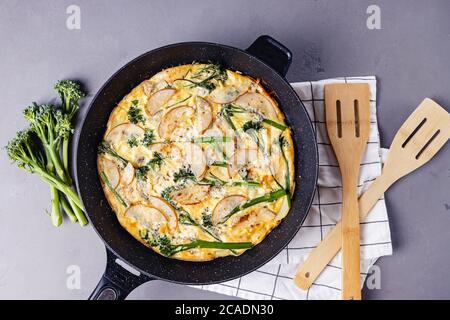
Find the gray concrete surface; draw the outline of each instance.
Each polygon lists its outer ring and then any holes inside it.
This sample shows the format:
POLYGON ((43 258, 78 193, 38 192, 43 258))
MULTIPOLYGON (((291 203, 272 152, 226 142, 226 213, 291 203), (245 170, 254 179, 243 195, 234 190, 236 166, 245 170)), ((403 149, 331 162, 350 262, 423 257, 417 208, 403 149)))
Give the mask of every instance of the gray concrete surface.
MULTIPOLYGON (((288 75, 290 82, 346 75, 376 75, 379 80, 379 118, 383 146, 388 146, 400 124, 425 96, 431 97, 450 110, 450 0, 419 1, 355 0, 338 1, 258 0, 198 1, 127 1, 123 0, 17 1, 5 0, 0 3, 0 111, 0 145, 4 145, 17 130, 25 125, 20 111, 32 101, 45 102, 53 97, 52 86, 59 78, 76 78, 84 82, 92 96, 112 73, 131 59, 148 50, 171 43, 194 40, 209 41, 245 48, 260 34, 270 34, 290 48, 295 57, 288 75), (81 30, 66 29, 66 7, 76 3, 81 9, 81 30), (366 8, 375 3, 381 8, 381 30, 369 30, 366 26, 366 8)), ((45 211, 49 206, 48 188, 35 177, 24 173, 9 164, 4 152, 0 152, 0 299, 30 298, 81 299, 87 297, 102 273, 105 261, 105 254, 102 243, 91 227, 81 228, 66 222, 59 230, 52 227, 45 211), (81 290, 68 290, 66 286, 68 265, 81 266, 81 290)), ((370 299, 450 298, 450 281, 448 277, 450 231, 450 144, 428 165, 395 185, 386 195, 393 239, 394 255, 379 260, 382 278, 380 290, 364 290, 364 297, 370 299)), ((156 281, 139 287, 129 298, 154 299, 188 298, 199 299, 225 298, 219 295, 156 281)))

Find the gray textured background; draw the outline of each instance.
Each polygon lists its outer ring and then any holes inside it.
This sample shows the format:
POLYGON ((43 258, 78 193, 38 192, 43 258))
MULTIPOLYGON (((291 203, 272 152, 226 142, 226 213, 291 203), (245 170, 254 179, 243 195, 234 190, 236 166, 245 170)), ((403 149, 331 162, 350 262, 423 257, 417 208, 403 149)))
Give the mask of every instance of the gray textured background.
MULTIPOLYGON (((0 96, 1 106, 0 145, 4 145, 17 130, 25 125, 20 112, 30 101, 46 102, 54 96, 51 88, 58 78, 82 79, 92 96, 112 73, 131 59, 151 49, 175 42, 196 40, 217 42, 245 49, 259 34, 270 34, 292 50, 295 59, 287 77, 291 81, 310 80, 343 75, 376 75, 379 80, 379 119, 383 147, 387 147, 401 123, 426 95, 434 99, 450 110, 450 1, 375 1, 288 0, 284 1, 239 0, 217 1, 80 1, 4 1, 0 5, 0 96), (70 3, 81 6, 81 30, 70 31, 66 27, 66 8, 70 3), (366 9, 372 3, 381 7, 382 30, 368 30, 366 26, 366 9)), ((0 298, 58 298, 77 299, 87 297, 101 275, 105 264, 105 252, 101 241, 90 227, 83 228, 66 222, 60 229, 53 228, 44 213, 49 204, 48 188, 35 177, 24 173, 9 164, 4 152, 0 152, 1 201, 0 218, 0 298), (83 289, 70 291, 66 287, 66 268, 72 264, 81 266, 83 289)), ((428 165, 395 185, 386 195, 395 255, 378 260, 382 275, 381 290, 365 290, 364 297, 374 299, 413 298, 450 298, 450 281, 448 277, 450 231, 450 144, 428 165)), ((129 298, 155 299, 188 298, 211 299, 225 296, 155 281, 136 289, 129 298)))

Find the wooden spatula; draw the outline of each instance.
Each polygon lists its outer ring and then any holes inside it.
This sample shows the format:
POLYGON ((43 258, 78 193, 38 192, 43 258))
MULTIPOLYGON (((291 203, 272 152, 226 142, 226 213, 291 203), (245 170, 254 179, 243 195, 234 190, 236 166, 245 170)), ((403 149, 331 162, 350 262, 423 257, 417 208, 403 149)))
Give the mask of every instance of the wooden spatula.
POLYGON ((354 84, 335 84, 325 85, 325 111, 327 131, 339 165, 342 181, 342 247, 343 251, 342 266, 342 299, 349 300, 361 300, 360 276, 360 243, 358 195, 357 190, 360 164, 367 143, 370 125, 370 96, 368 84, 362 83, 354 84))
MULTIPOLYGON (((382 174, 371 184, 367 190, 359 199, 360 220, 364 219, 372 208, 390 186, 399 179, 420 167, 430 160, 443 146, 450 138, 450 114, 435 102, 427 97, 417 108, 403 124, 395 136, 390 148, 388 156, 383 168, 382 174)), ((330 231, 319 245, 312 251, 303 265, 298 269, 294 279, 295 284, 302 289, 307 290, 327 265, 340 250, 342 242, 342 223, 340 222, 330 231)))

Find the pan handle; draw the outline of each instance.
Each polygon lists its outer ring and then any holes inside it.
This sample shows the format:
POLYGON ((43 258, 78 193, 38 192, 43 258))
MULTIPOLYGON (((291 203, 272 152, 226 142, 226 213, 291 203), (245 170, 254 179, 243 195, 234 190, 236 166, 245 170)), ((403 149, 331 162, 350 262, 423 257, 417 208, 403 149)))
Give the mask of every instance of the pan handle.
POLYGON ((247 52, 263 61, 271 66, 276 71, 281 75, 285 77, 290 66, 292 61, 292 54, 290 50, 282 44, 273 38, 267 35, 262 35, 255 40, 246 50, 247 52))
POLYGON ((144 283, 155 279, 153 279, 143 274, 136 275, 127 270, 115 261, 119 258, 106 247, 107 259, 106 268, 102 277, 94 290, 89 297, 89 300, 124 300, 135 288, 144 283))

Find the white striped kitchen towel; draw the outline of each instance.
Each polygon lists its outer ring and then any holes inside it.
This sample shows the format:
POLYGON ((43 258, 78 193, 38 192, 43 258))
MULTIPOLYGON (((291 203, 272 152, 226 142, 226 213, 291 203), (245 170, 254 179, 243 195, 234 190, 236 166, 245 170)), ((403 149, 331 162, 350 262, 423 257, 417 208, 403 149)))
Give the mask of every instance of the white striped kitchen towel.
MULTIPOLYGON (((319 150, 319 173, 317 189, 311 209, 302 227, 295 237, 281 253, 261 268, 247 275, 235 280, 213 285, 194 286, 198 288, 248 299, 339 299, 341 287, 341 253, 337 255, 317 279, 308 291, 302 291, 295 286, 292 279, 299 264, 306 259, 309 254, 340 219, 342 189, 339 168, 326 132, 324 112, 324 85, 330 83, 360 82, 369 83, 371 94, 371 124, 368 144, 360 166, 359 189, 360 193, 364 191, 376 177, 381 174, 382 157, 376 113, 376 79, 373 75, 364 77, 344 77, 312 82, 291 83, 293 87, 305 105, 314 126, 319 150)), ((363 283, 372 265, 379 257, 392 254, 391 238, 386 207, 384 199, 380 199, 365 220, 361 222, 361 278, 363 283)))

